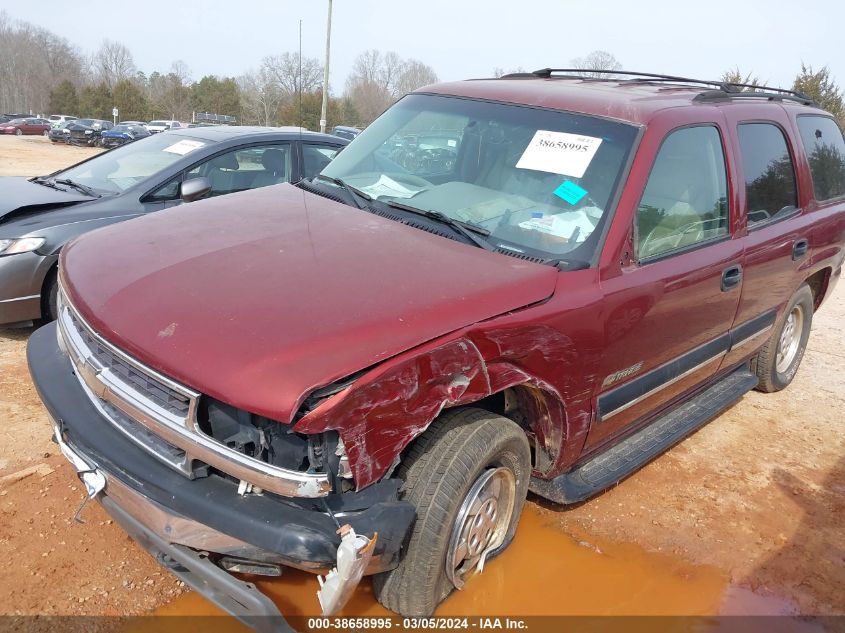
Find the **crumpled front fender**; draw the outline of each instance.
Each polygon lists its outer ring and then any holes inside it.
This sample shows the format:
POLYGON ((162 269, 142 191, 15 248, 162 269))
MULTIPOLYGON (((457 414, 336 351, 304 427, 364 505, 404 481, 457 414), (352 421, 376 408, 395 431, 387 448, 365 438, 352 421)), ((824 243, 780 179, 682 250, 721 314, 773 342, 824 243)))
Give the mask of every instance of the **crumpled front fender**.
POLYGON ((444 408, 469 404, 517 384, 531 387, 522 398, 532 401, 524 406, 535 414, 531 430, 549 455, 544 464, 551 466, 562 443, 565 431, 565 415, 560 396, 550 385, 538 380, 513 364, 499 360, 488 364, 474 342, 465 336, 446 343, 435 343, 415 349, 412 357, 400 357, 377 367, 357 380, 343 391, 328 399, 294 425, 293 431, 310 434, 336 429, 345 445, 352 473, 358 489, 374 483, 391 471, 403 449, 426 429, 444 408))
POLYGON ((336 428, 344 442, 355 481, 359 489, 379 480, 393 465, 402 449, 427 428, 444 407, 476 401, 489 394, 490 387, 483 358, 474 343, 462 337, 442 346, 419 350, 412 358, 384 364, 364 376, 342 392, 331 398, 299 421, 294 427, 295 432, 313 434, 336 428))

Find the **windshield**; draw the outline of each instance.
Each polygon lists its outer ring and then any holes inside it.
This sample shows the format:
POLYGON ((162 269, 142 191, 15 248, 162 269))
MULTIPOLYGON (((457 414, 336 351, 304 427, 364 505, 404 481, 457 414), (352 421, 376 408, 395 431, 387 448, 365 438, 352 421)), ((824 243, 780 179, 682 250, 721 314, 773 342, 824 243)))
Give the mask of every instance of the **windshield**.
POLYGON ((176 135, 151 135, 132 143, 123 145, 100 155, 86 162, 58 173, 55 177, 61 179, 68 179, 102 192, 119 193, 162 170, 189 154, 206 145, 207 141, 176 135))
POLYGON ((585 115, 443 96, 408 95, 368 127, 322 171, 323 176, 340 180, 379 201, 394 201, 426 211, 437 211, 457 221, 481 227, 491 234, 486 238, 494 248, 546 259, 560 257, 590 261, 637 132, 636 126, 585 115))

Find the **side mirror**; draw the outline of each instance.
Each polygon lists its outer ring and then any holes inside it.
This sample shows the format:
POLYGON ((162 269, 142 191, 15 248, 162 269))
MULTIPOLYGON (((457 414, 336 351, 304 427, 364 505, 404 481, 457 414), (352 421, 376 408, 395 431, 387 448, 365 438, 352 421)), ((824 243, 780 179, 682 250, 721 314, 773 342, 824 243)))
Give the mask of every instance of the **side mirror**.
POLYGON ((208 178, 204 177, 198 177, 182 182, 180 189, 180 198, 186 203, 198 200, 206 196, 211 192, 212 186, 208 178))

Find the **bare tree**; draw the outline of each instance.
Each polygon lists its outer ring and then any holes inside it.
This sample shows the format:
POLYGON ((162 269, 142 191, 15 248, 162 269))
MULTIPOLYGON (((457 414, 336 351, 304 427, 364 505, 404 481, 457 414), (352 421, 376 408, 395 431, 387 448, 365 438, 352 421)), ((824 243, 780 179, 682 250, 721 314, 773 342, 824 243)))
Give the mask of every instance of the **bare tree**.
MULTIPOLYGON (((183 62, 177 61, 172 64, 170 72, 165 75, 154 71, 147 80, 147 96, 151 109, 151 115, 168 119, 172 117, 181 120, 187 120, 191 114, 191 93, 187 68, 183 62)), ((138 81, 137 74, 134 80, 138 81)))
POLYGON ((384 53, 374 49, 363 51, 354 61, 352 70, 347 79, 345 93, 364 124, 368 124, 392 103, 404 94, 421 86, 438 81, 432 68, 417 60, 404 60, 396 53, 392 51, 384 53))
POLYGON ((572 67, 584 70, 580 74, 586 77, 599 78, 612 78, 614 74, 594 71, 617 71, 622 70, 622 64, 611 53, 601 50, 595 50, 584 57, 571 59, 572 67))
POLYGON ((5 11, 0 11, 0 112, 29 112, 45 114, 49 108, 50 92, 65 79, 75 83, 82 79, 83 70, 82 54, 66 40, 44 29, 22 21, 12 21, 5 11))
POLYGON ((508 74, 523 73, 528 72, 521 66, 517 67, 506 71, 501 67, 495 67, 493 70, 493 75, 496 79, 508 74))
POLYGON ((132 78, 136 73, 136 69, 132 55, 128 48, 121 43, 105 39, 94 57, 94 64, 99 80, 103 82, 110 88, 119 82, 123 80, 132 78))
POLYGON ((285 52, 284 54, 265 57, 262 61, 261 66, 262 71, 277 84, 278 89, 287 97, 297 94, 301 90, 305 92, 313 92, 321 88, 323 68, 318 59, 303 57, 300 70, 300 56, 298 52, 285 52))
POLYGON ((276 124, 278 111, 285 97, 275 76, 262 64, 261 68, 249 72, 240 77, 237 81, 241 94, 241 102, 243 110, 242 121, 267 126, 276 124))
POLYGON ((438 82, 438 76, 431 67, 415 59, 411 59, 404 63, 404 68, 399 78, 397 91, 400 96, 427 85, 438 82))
POLYGON ((180 84, 187 86, 192 83, 191 72, 186 63, 182 60, 175 60, 171 65, 169 75, 172 75, 179 80, 180 84))

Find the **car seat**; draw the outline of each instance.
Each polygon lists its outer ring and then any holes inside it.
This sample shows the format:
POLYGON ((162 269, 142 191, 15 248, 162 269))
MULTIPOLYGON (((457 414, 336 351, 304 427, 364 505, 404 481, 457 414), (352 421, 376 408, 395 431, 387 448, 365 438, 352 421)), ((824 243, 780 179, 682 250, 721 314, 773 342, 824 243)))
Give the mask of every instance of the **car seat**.
POLYGON ((210 195, 213 196, 228 193, 234 190, 236 182, 236 177, 234 172, 238 170, 240 166, 236 156, 233 152, 228 152, 209 161, 209 168, 206 176, 209 180, 212 187, 210 195))
POLYGON ((303 169, 302 178, 311 179, 322 171, 331 161, 329 157, 314 147, 303 146, 303 169))
POLYGON ((258 173, 255 177, 252 183, 252 187, 255 188, 278 184, 287 181, 287 155, 283 150, 277 149, 266 149, 262 155, 261 160, 264 170, 258 173))

